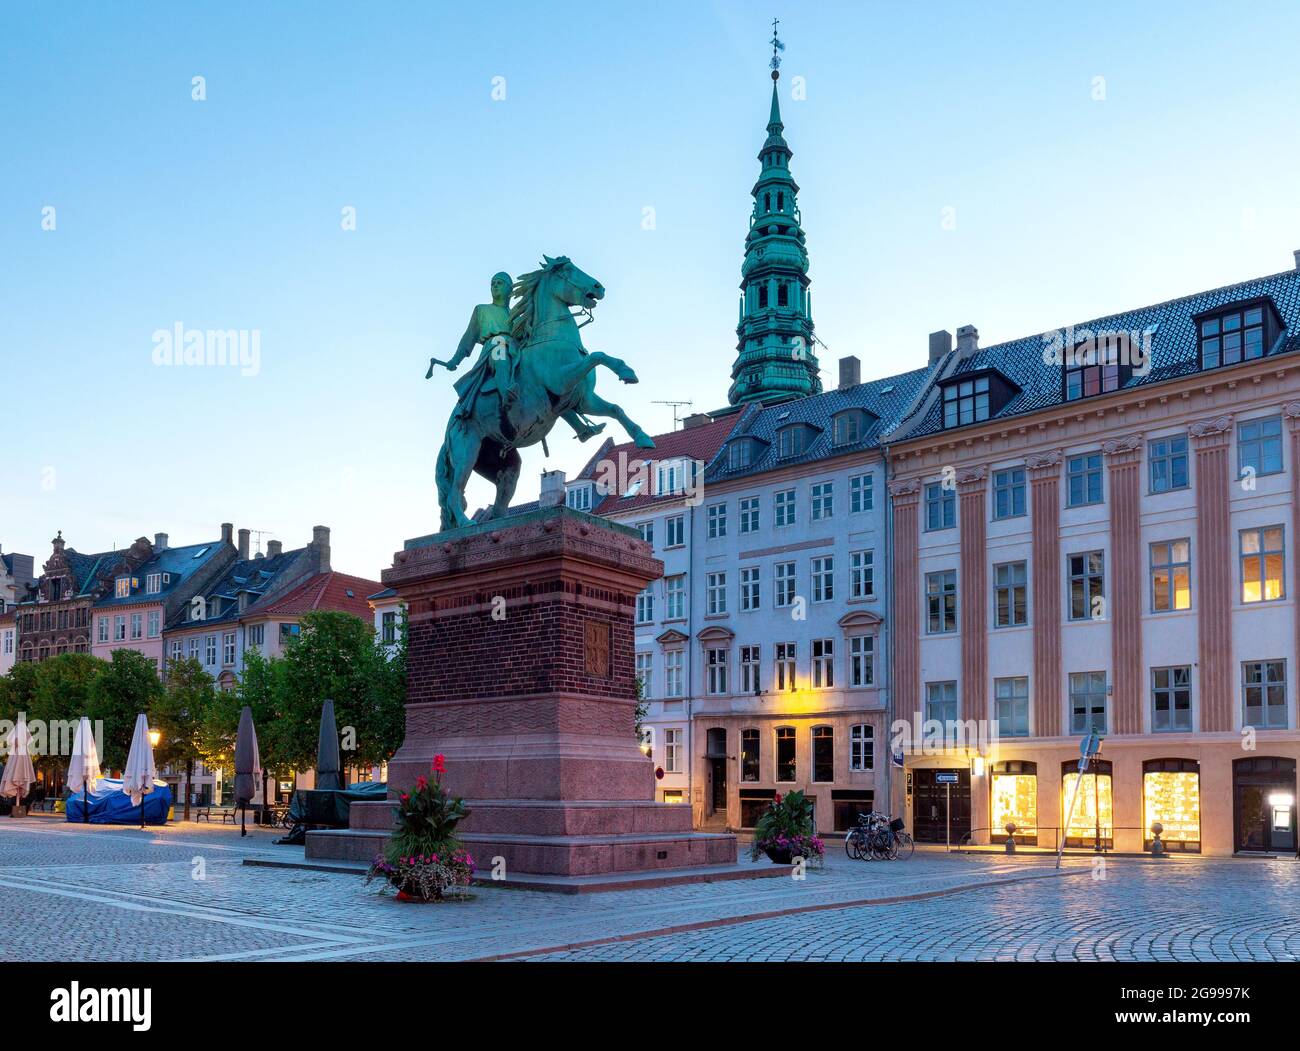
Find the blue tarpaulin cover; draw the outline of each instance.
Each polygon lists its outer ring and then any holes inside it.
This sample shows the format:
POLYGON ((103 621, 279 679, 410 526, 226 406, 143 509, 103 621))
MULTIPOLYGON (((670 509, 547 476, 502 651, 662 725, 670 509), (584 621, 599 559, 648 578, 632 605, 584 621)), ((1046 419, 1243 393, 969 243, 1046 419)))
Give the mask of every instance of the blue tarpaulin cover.
MULTIPOLYGON (((130 798, 122 792, 122 781, 118 779, 101 778, 89 796, 90 824, 105 824, 140 825, 140 807, 132 804, 130 798)), ((142 797, 146 824, 165 824, 172 800, 170 788, 166 783, 154 780, 154 791, 142 797)), ((65 800, 66 815, 68 822, 82 822, 84 817, 82 794, 68 794, 65 800)))

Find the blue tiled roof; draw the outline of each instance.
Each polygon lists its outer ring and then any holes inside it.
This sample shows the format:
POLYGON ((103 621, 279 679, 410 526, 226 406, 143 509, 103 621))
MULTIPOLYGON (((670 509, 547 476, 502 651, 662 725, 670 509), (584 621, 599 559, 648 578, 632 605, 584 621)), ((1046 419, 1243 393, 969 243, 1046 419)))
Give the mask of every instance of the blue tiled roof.
POLYGON ((203 594, 209 605, 214 598, 221 599, 222 611, 214 616, 210 614, 202 621, 188 622, 183 619, 187 612, 183 610, 179 618, 168 625, 169 630, 233 622, 253 611, 257 603, 285 572, 300 564, 300 558, 307 554, 307 548, 299 548, 270 557, 239 559, 232 563, 217 581, 210 585, 203 594), (244 610, 239 609, 238 599, 240 592, 249 592, 250 598, 244 610))
POLYGON ((877 447, 881 436, 895 426, 912 406, 931 372, 928 367, 898 375, 771 405, 754 414, 731 434, 713 465, 706 474, 707 481, 741 477, 781 467, 800 465, 877 447), (871 414, 858 442, 833 446, 832 420, 839 413, 856 407, 871 414), (808 424, 818 429, 801 455, 778 459, 777 431, 794 423, 808 424), (757 438, 764 442, 748 467, 731 470, 727 448, 745 437, 757 438))
POLYGON ((75 578, 78 587, 77 596, 90 595, 99 573, 110 569, 128 553, 129 549, 90 554, 82 554, 71 548, 65 548, 64 552, 65 558, 75 578))
POLYGON ((141 565, 132 575, 142 584, 128 597, 118 598, 113 591, 95 603, 96 608, 135 604, 145 601, 163 601, 185 583, 223 549, 222 541, 216 540, 210 542, 166 548, 141 565), (147 576, 155 573, 165 575, 167 582, 162 584, 160 592, 145 594, 144 585, 147 576))
MULTIPOLYGON (((1300 271, 1292 270, 1073 325, 1074 332, 1151 332, 1152 362, 1146 375, 1133 374, 1124 389, 1162 382, 1196 372, 1200 365, 1195 315, 1258 297, 1270 297, 1287 328, 1277 346, 1268 350, 1271 355, 1300 350, 1300 271)), ((991 368, 999 371, 1021 388, 994 418, 1009 418, 1063 404, 1061 365, 1045 360, 1044 352, 1053 333, 1043 333, 979 350, 956 368, 952 378, 991 368)), ((942 404, 938 401, 929 407, 921 423, 901 436, 901 441, 942 431, 942 404)), ((1068 403, 1083 406, 1089 398, 1068 403)))

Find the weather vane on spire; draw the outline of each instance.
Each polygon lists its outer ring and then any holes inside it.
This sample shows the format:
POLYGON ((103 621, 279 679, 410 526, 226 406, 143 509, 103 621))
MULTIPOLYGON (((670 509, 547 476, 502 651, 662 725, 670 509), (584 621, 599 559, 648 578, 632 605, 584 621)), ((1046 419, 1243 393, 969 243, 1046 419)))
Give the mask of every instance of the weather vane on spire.
POLYGON ((773 27, 773 36, 771 42, 773 50, 772 57, 769 64, 772 70, 772 78, 775 82, 779 77, 779 68, 781 63, 781 59, 779 53, 785 49, 785 45, 779 38, 777 31, 779 24, 779 19, 774 18, 772 23, 773 27))

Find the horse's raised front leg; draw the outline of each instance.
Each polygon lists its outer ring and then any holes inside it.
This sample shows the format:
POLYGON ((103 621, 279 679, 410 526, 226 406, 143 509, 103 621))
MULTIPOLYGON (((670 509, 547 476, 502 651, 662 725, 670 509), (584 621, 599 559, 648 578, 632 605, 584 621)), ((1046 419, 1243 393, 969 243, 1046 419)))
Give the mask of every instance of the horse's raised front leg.
POLYGON ((639 379, 633 369, 622 360, 600 351, 594 351, 585 355, 576 362, 561 369, 557 381, 550 389, 556 393, 561 393, 565 390, 570 389, 588 375, 598 366, 608 367, 625 383, 638 383, 639 379))
POLYGON ((621 424, 639 448, 656 448, 653 439, 625 413, 621 407, 600 397, 592 391, 585 394, 577 407, 578 411, 590 416, 604 416, 614 418, 621 424))

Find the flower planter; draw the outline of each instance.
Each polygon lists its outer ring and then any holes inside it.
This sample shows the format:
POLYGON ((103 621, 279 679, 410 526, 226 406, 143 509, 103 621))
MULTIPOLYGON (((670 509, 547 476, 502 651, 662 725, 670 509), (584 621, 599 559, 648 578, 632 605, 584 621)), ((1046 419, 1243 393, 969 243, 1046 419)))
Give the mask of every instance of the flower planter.
POLYGON ((770 860, 775 864, 787 865, 791 864, 793 855, 791 850, 771 847, 765 847, 764 851, 770 860))

